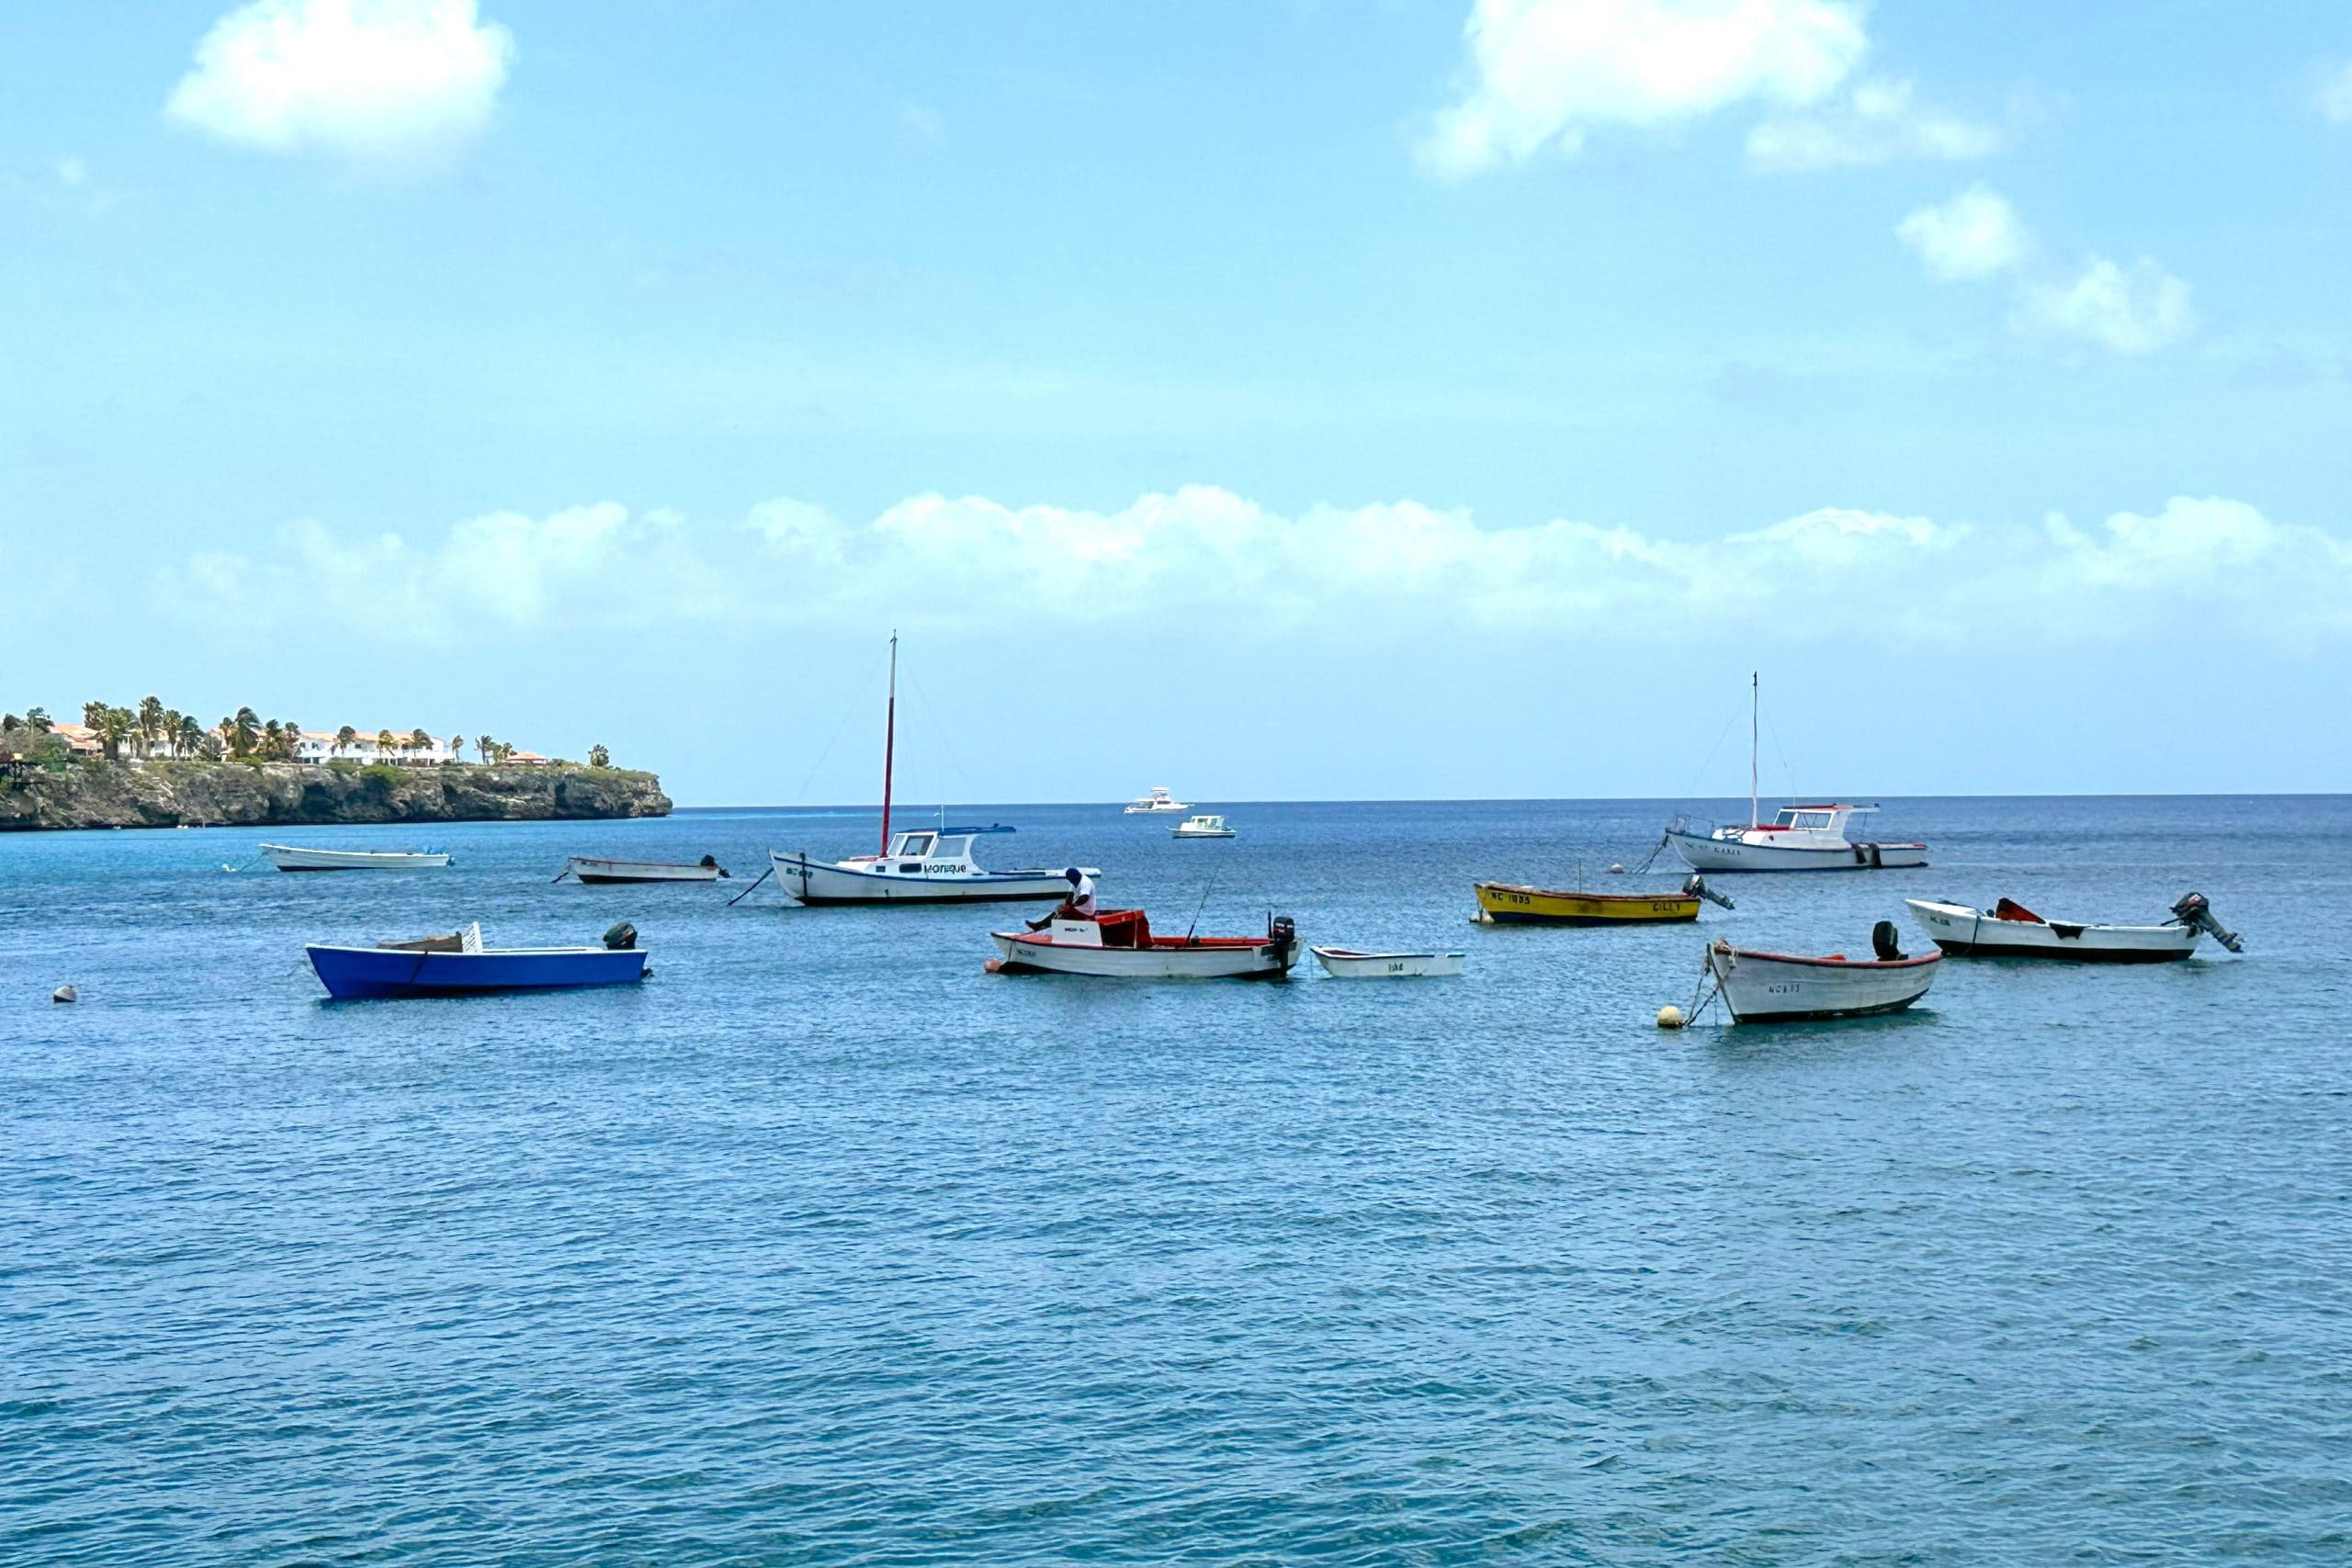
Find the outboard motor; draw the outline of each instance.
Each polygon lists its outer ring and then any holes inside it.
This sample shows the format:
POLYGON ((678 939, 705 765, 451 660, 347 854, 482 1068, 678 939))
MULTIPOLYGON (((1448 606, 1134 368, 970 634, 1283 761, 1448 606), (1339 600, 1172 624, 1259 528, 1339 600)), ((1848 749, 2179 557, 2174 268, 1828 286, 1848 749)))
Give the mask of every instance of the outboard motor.
POLYGON ((1883 962, 1892 962, 1903 960, 1907 956, 1899 945, 1899 933, 1893 920, 1881 919, 1874 924, 1872 931, 1872 946, 1877 959, 1883 962))
POLYGON ((1297 937, 1293 918, 1284 913, 1271 917, 1268 929, 1269 944, 1277 959, 1286 967, 1294 961, 1297 946, 1297 937))
POLYGON ((1727 910, 1735 908, 1733 901, 1727 897, 1716 892, 1706 885, 1702 875, 1694 874, 1685 883, 1682 891, 1685 897, 1693 897, 1712 902, 1727 910))
POLYGON ((2176 923, 2196 929, 2211 936, 2229 952, 2243 952, 2242 941, 2236 934, 2222 927, 2213 916, 2207 900, 2201 894, 2193 891, 2183 896, 2171 908, 2176 923))
POLYGON ((605 948, 614 951, 625 951, 636 949, 638 931, 630 922, 623 921, 614 925, 605 932, 602 939, 605 948))
POLYGON ((716 870, 720 878, 729 878, 730 874, 723 868, 718 867, 714 855, 707 853, 698 862, 699 867, 716 870))

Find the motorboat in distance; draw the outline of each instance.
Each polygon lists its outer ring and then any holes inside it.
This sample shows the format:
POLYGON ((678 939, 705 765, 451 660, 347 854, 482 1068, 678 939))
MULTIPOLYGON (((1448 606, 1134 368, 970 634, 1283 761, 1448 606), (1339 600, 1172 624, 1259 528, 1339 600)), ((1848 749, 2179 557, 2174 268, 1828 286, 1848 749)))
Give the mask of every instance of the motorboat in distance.
POLYGON ((1124 808, 1124 814, 1133 815, 1137 814, 1180 813, 1191 810, 1190 804, 1174 801, 1170 791, 1165 786, 1152 786, 1147 795, 1130 802, 1124 808))
POLYGON ((372 946, 310 945, 305 950, 317 976, 334 1000, 445 997, 593 987, 639 983, 648 976, 648 954, 636 947, 636 930, 625 922, 606 932, 603 945, 498 949, 485 947, 478 921, 462 932, 372 946))
POLYGON ((304 848, 262 843, 259 852, 281 872, 344 871, 352 870, 405 870, 442 868, 451 864, 451 856, 447 852, 410 850, 390 851, 350 851, 304 848))
POLYGON ((1841 953, 1815 957, 1736 948, 1720 939, 1706 949, 1705 967, 1736 1022, 1823 1021, 1883 1015, 1907 1010, 1929 990, 1942 953, 1905 955, 1899 947, 1893 921, 1881 920, 1873 929, 1874 959, 1854 961, 1841 953))
POLYGON ((570 857, 557 881, 569 874, 583 885, 667 883, 709 883, 730 875, 708 854, 696 863, 654 863, 578 856, 570 857))
POLYGON ((1990 911, 1934 900, 1906 899, 1915 919, 1943 953, 1955 956, 2033 958, 2086 963, 2155 963, 2182 961, 2192 955, 2201 935, 2210 935, 2230 953, 2242 952, 2242 939, 2218 923, 2202 894, 2190 892, 2174 904, 2171 921, 2156 925, 2130 926, 2048 920, 2004 897, 1990 911))
POLYGON ((1227 826, 1224 818, 1218 815, 1201 814, 1193 816, 1170 829, 1170 837, 1184 839, 1230 839, 1236 837, 1236 830, 1227 826))
POLYGON ((1143 910, 1103 910, 1095 920, 1054 919, 1041 929, 990 933, 1001 955, 988 965, 991 973, 1059 975, 1156 979, 1283 979, 1296 962, 1300 944, 1289 916, 1272 916, 1262 938, 1154 935, 1143 910))

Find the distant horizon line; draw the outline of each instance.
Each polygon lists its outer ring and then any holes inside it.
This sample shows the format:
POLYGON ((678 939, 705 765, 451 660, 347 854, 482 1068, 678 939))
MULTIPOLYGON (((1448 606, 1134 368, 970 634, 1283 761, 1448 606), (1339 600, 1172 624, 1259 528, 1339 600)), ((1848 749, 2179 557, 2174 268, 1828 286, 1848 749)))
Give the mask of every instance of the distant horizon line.
MULTIPOLYGON (((2322 799, 2352 797, 2352 791, 2283 790, 2171 791, 2067 791, 1886 795, 1824 804, 1873 805, 1887 801, 2087 799, 2322 799)), ((1681 795, 1507 796, 1222 797, 1211 803, 1217 806, 1455 804, 1655 804, 1734 802, 1742 797, 1681 795)), ((802 803, 682 805, 673 803, 673 812, 786 811, 879 817, 879 804, 802 803)), ((1124 811, 1125 803, 1095 800, 1031 801, 1004 800, 958 803, 959 811, 998 807, 1094 807, 1124 811)), ((934 815, 945 808, 934 804, 893 803, 893 816, 934 815)), ((1169 817, 1173 812, 1136 813, 1169 817)))

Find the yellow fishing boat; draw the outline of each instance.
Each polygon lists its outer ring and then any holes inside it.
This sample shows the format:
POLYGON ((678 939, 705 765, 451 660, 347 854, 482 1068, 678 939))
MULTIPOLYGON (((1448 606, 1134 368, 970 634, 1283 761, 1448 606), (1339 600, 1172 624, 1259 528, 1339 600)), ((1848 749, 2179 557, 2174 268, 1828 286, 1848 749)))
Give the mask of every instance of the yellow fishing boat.
POLYGON ((1482 883, 1475 885, 1482 922, 1591 926, 1688 922, 1697 919, 1702 897, 1708 896, 1702 886, 1669 894, 1606 894, 1544 889, 1513 885, 1482 883))

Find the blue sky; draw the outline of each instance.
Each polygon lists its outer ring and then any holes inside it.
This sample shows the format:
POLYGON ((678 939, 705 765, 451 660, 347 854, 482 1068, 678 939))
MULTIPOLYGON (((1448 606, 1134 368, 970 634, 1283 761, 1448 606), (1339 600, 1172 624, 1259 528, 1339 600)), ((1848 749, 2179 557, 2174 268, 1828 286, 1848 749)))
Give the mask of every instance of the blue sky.
POLYGON ((209 0, 0 10, 0 706, 159 696, 209 716, 243 703, 319 728, 425 725, 574 755, 601 739, 697 804, 868 796, 883 639, 906 634, 909 788, 971 798, 1123 798, 1161 782, 1192 797, 1730 794, 1745 768, 1709 748, 1760 667, 1785 786, 1805 792, 2341 789, 2352 745, 2312 704, 2352 675, 2351 11, 2307 5, 1941 6, 1819 0, 1411 0, 1149 7, 537 4, 527 0, 209 0))

